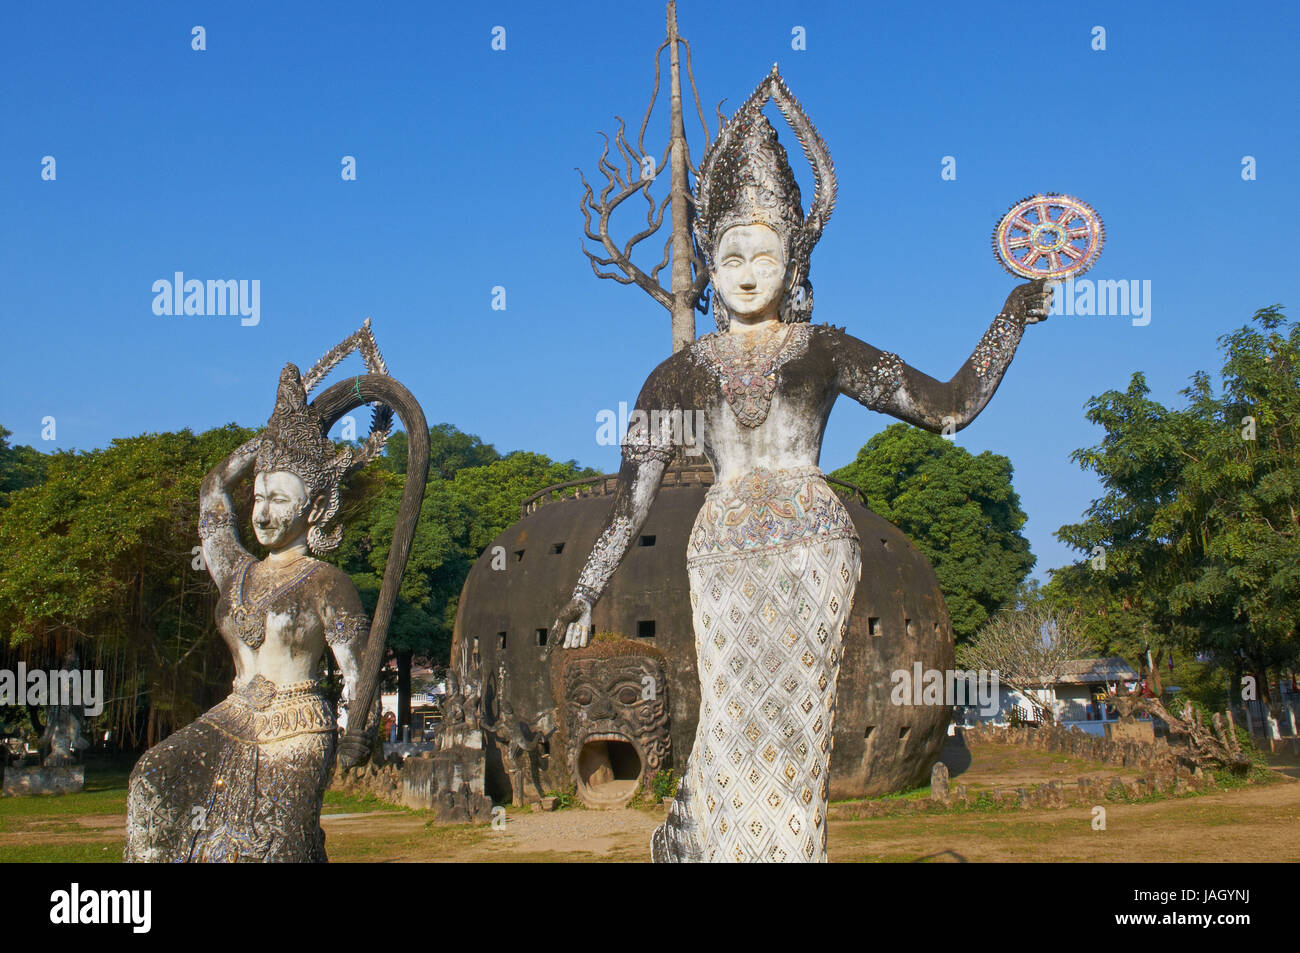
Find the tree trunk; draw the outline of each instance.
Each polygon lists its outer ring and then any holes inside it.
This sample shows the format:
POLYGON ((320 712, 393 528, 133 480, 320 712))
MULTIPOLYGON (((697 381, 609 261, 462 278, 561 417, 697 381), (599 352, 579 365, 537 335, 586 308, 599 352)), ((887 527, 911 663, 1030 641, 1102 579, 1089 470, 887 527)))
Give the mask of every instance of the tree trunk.
POLYGON ((402 741, 402 728, 410 725, 411 717, 411 671, 413 650, 400 650, 395 653, 398 667, 397 708, 398 741, 402 741))
POLYGON ((1258 688, 1265 719, 1265 736, 1274 740, 1280 739, 1280 722, 1281 710, 1275 701, 1274 696, 1270 689, 1267 670, 1261 670, 1257 675, 1258 688))
POLYGON ((675 2, 668 4, 668 39, 670 56, 671 222, 672 233, 671 290, 673 298, 672 317, 672 343, 674 353, 689 347, 695 339, 695 320, 694 301, 690 290, 693 283, 692 264, 693 254, 688 219, 687 147, 684 130, 679 53, 675 2))
POLYGON ((1164 650, 1160 650, 1153 656, 1150 675, 1151 680, 1150 685, 1151 690, 1156 697, 1163 697, 1163 683, 1160 671, 1162 660, 1164 656, 1164 650))

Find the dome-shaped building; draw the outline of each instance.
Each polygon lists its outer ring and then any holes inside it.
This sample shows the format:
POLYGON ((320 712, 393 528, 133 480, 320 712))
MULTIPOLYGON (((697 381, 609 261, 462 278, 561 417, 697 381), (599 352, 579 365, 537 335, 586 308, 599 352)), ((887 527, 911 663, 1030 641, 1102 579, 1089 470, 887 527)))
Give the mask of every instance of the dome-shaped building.
MULTIPOLYGON (((549 487, 524 503, 522 519, 499 535, 475 563, 462 590, 453 638, 452 659, 476 658, 486 681, 485 700, 490 710, 507 704, 514 719, 558 729, 538 749, 538 784, 547 790, 575 787, 584 802, 594 807, 625 803, 642 780, 659 767, 682 771, 694 739, 700 701, 686 564, 687 539, 713 477, 710 468, 670 467, 648 520, 593 612, 593 630, 623 637, 602 636, 584 650, 565 650, 547 645, 550 626, 568 598, 608 514, 616 479, 613 475, 549 487)), ((861 538, 863 569, 844 646, 830 765, 830 797, 836 799, 880 795, 923 783, 943 744, 951 712, 946 706, 891 704, 891 672, 952 669, 955 660, 949 617, 931 565, 898 529, 868 509, 858 489, 833 479, 861 538)), ((509 799, 511 786, 501 751, 489 745, 485 790, 498 801, 509 799)))

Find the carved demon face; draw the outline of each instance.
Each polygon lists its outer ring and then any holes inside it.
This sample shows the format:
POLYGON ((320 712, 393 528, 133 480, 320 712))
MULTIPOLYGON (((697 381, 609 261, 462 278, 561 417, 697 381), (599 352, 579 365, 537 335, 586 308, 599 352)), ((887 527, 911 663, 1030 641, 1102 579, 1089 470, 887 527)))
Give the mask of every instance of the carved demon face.
POLYGON ((659 660, 644 656, 575 659, 566 664, 564 704, 569 769, 583 788, 596 788, 603 781, 634 780, 666 766, 670 748, 667 684, 663 665, 659 660))

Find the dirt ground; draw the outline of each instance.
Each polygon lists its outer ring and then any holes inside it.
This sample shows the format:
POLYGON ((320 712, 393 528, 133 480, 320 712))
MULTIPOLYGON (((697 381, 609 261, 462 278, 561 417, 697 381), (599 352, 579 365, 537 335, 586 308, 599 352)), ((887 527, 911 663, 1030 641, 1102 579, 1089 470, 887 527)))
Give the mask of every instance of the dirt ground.
POLYGON ((1003 788, 1030 787, 1052 781, 1072 784, 1081 776, 1142 776, 1142 770, 1102 766, 1063 754, 1045 752, 1011 745, 983 744, 972 750, 959 740, 951 738, 940 754, 940 759, 948 766, 952 785, 965 785, 972 794, 998 787, 1003 788))
MULTIPOLYGON (((1285 782, 1165 801, 1105 804, 1105 830, 1094 830, 1090 807, 1020 811, 905 816, 829 822, 829 851, 832 862, 967 862, 1032 861, 1067 862, 1179 861, 1184 862, 1300 862, 1300 783, 1285 782)), ((663 811, 624 810, 602 812, 569 810, 548 814, 508 814, 505 830, 430 829, 425 839, 415 815, 373 817, 324 822, 331 858, 341 860, 446 861, 647 861, 649 832, 662 820, 663 811), (371 852, 379 832, 402 842, 400 848, 371 852)))
POLYGON ((427 827, 418 813, 355 816, 343 819, 321 818, 331 860, 445 861, 449 862, 648 861, 650 832, 661 822, 665 812, 628 809, 605 811, 570 809, 550 813, 508 812, 503 828, 427 827), (393 847, 377 847, 376 839, 391 842, 393 847))
MULTIPOLYGON (((829 821, 829 853, 833 862, 1164 861, 1205 862, 1300 862, 1300 783, 1293 779, 1297 765, 1279 761, 1276 782, 1180 798, 1132 803, 1106 803, 1104 829, 1094 829, 1094 811, 1085 805, 1059 809, 956 812, 829 821)), ((573 808, 551 813, 508 810, 502 828, 435 826, 430 813, 337 799, 328 800, 322 821, 331 860, 385 862, 646 862, 650 833, 663 819, 663 808, 592 811, 573 808)), ((125 792, 109 786, 95 793, 58 798, 0 800, 0 861, 118 861, 124 840, 125 792)), ((954 781, 975 790, 1015 786, 1103 773, 1102 768, 1067 758, 994 745, 975 750, 966 765, 953 764, 954 781)))

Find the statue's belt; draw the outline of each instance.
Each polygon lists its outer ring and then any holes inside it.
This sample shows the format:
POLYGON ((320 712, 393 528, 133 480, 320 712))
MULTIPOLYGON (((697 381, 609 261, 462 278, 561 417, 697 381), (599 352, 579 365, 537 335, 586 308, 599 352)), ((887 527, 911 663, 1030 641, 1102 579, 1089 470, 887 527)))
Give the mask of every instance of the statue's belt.
POLYGON ((290 683, 280 686, 258 674, 246 684, 239 686, 221 703, 200 718, 229 737, 249 744, 266 744, 305 734, 331 734, 337 729, 334 713, 317 680, 290 683))
POLYGON ((825 541, 843 538, 857 539, 858 534, 849 514, 816 466, 785 469, 756 468, 729 481, 713 484, 692 530, 687 559, 690 564, 743 554, 775 551, 815 539, 825 541))

